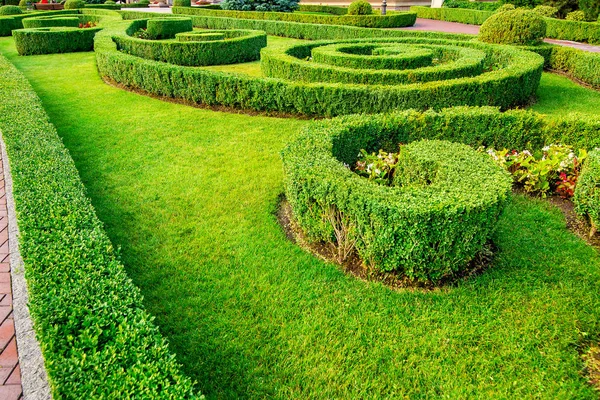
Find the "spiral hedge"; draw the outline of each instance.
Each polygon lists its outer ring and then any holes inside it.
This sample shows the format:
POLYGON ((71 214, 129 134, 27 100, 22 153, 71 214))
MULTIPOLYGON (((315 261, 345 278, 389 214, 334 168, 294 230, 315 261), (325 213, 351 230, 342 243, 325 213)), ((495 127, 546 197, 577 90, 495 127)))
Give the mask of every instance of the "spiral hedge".
MULTIPOLYGON (((396 151, 399 143, 413 143, 424 139, 458 142, 472 147, 489 146, 499 148, 540 149, 547 144, 562 143, 579 148, 592 148, 600 145, 600 118, 576 115, 553 119, 531 112, 520 110, 501 112, 493 108, 456 107, 439 111, 416 112, 411 110, 378 115, 353 115, 314 123, 306 128, 297 140, 291 143, 283 152, 285 190, 294 218, 309 240, 331 242, 340 247, 356 240, 355 247, 363 262, 384 272, 393 270, 417 280, 435 280, 460 272, 493 233, 495 222, 512 184, 509 178, 465 149, 438 142, 431 145, 420 145, 414 164, 420 170, 434 162, 442 179, 429 186, 389 187, 379 185, 357 175, 344 165, 353 165, 361 149, 396 151), (346 231, 349 236, 344 237, 338 233, 346 231)), ((590 212, 600 213, 595 202, 590 212)))
POLYGON ((85 51, 89 51, 93 50, 94 44, 94 37, 102 28, 87 28, 83 29, 71 27, 50 27, 44 28, 22 29, 13 31, 16 48, 20 55, 32 55, 62 53, 85 51))
POLYGON ((296 221, 310 240, 332 242, 347 249, 350 242, 363 260, 371 267, 381 271, 395 271, 409 278, 424 281, 434 281, 461 272, 490 239, 500 214, 511 191, 512 178, 488 157, 466 145, 439 140, 417 140, 403 147, 401 154, 402 170, 397 171, 404 177, 402 186, 381 186, 355 174, 345 165, 353 165, 360 150, 375 151, 381 147, 394 152, 401 141, 393 127, 377 123, 353 124, 332 124, 328 122, 307 129, 302 136, 283 151, 286 193, 296 221), (414 174, 405 172, 416 170, 428 176, 427 183, 414 174))
MULTIPOLYGON (((176 34, 176 40, 148 40, 132 37, 126 34, 117 35, 113 37, 119 51, 146 59, 170 63, 175 65, 190 66, 201 66, 231 64, 258 60, 260 56, 260 50, 267 45, 267 38, 265 33, 260 31, 240 30, 212 30, 208 31, 183 32, 176 34)), ((144 28, 145 20, 135 22, 129 31, 144 28)))

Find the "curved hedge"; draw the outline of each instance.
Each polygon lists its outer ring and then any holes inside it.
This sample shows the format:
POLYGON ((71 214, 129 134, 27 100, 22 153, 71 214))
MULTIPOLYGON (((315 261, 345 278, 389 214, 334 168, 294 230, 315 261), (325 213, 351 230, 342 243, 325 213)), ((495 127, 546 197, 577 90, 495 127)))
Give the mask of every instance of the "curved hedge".
POLYGON ((465 145, 443 141, 415 141, 402 148, 399 174, 404 177, 402 185, 389 187, 379 185, 358 176, 344 165, 353 165, 361 148, 371 152, 387 147, 392 152, 399 143, 392 127, 377 123, 351 124, 326 122, 307 128, 300 137, 283 151, 286 196, 291 206, 295 220, 310 240, 334 242, 339 246, 348 247, 348 242, 353 243, 361 259, 371 267, 381 271, 396 271, 409 278, 424 281, 434 281, 461 272, 490 239, 499 216, 511 191, 512 179, 485 154, 479 153, 465 145), (415 177, 414 170, 426 171, 429 183, 415 177))
MULTIPOLYGON (((410 143, 424 139, 447 140, 464 144, 477 148, 481 146, 500 148, 539 149, 546 145, 557 143, 569 144, 577 148, 592 148, 600 145, 600 118, 575 115, 555 119, 524 110, 510 110, 502 113, 493 108, 454 107, 437 112, 432 110, 424 112, 408 111, 369 116, 361 115, 347 116, 315 123, 306 128, 303 134, 283 151, 286 193, 296 220, 310 239, 335 242, 343 230, 338 221, 344 221, 346 229, 352 236, 340 244, 344 245, 355 240, 358 253, 366 263, 383 270, 391 270, 398 266, 405 275, 424 280, 437 279, 466 263, 477 248, 470 248, 467 253, 460 240, 452 241, 452 235, 472 240, 479 245, 489 239, 499 208, 492 207, 487 215, 480 207, 481 214, 475 211, 480 202, 495 194, 500 198, 510 189, 510 181, 500 177, 487 181, 485 175, 475 180, 483 186, 469 184, 463 191, 477 193, 471 201, 448 189, 446 196, 435 197, 436 203, 446 205, 431 211, 424 220, 415 221, 414 216, 426 213, 426 200, 420 189, 403 193, 402 189, 380 186, 356 175, 343 165, 353 165, 360 150, 375 151, 382 148, 387 151, 394 151, 399 143, 410 143), (454 218, 441 217, 449 210, 457 212, 454 218), (337 236, 332 221, 336 221, 337 236), (332 210, 340 214, 332 216, 332 210)), ((441 145, 435 152, 450 158, 441 145)), ((473 165, 466 155, 466 165, 473 165)), ((457 188, 462 186, 463 182, 456 182, 457 188)))
POLYGON ((20 55, 32 55, 62 53, 85 51, 89 51, 93 50, 94 44, 94 36, 103 28, 87 28, 83 29, 70 27, 52 27, 48 28, 21 29, 13 31, 16 48, 20 55))
POLYGON ((347 25, 360 27, 377 28, 389 28, 413 26, 416 20, 416 14, 411 12, 385 15, 330 15, 332 16, 295 13, 265 12, 251 11, 216 10, 197 7, 173 7, 173 13, 194 16, 201 16, 224 17, 244 19, 266 20, 329 25, 347 25))
POLYGON ((79 27, 80 19, 76 16, 48 16, 50 17, 45 17, 27 18, 22 21, 25 29, 41 28, 52 27, 79 27))
POLYGON ((51 11, 29 12, 18 15, 6 16, 0 16, 0 37, 7 36, 11 36, 11 31, 15 29, 20 29, 24 28, 22 21, 27 18, 30 18, 40 16, 44 16, 77 14, 80 12, 77 10, 59 10, 57 11, 51 11))
MULTIPOLYGON (((115 35, 113 39, 120 51, 142 58, 165 62, 172 64, 186 66, 202 66, 241 63, 258 60, 260 56, 260 50, 267 45, 267 38, 265 33, 260 31, 238 30, 215 30, 211 31, 202 31, 177 33, 177 41, 167 41, 147 40, 131 37, 125 34, 115 35), (226 38, 228 40, 220 40, 216 37, 226 38), (203 35, 212 35, 207 38, 203 35)), ((142 21, 138 25, 143 26, 142 21)))
POLYGON ((10 162, 19 231, 19 249, 23 259, 29 294, 29 306, 37 338, 42 350, 53 398, 58 399, 112 399, 133 398, 177 400, 195 398, 191 381, 180 372, 179 367, 165 340, 144 307, 140 291, 132 282, 97 217, 72 159, 45 112, 40 100, 24 76, 0 55, 0 128, 10 162))
POLYGON ((190 18, 174 17, 172 18, 155 18, 147 21, 147 34, 153 39, 174 39, 176 34, 193 30, 192 22, 190 18))

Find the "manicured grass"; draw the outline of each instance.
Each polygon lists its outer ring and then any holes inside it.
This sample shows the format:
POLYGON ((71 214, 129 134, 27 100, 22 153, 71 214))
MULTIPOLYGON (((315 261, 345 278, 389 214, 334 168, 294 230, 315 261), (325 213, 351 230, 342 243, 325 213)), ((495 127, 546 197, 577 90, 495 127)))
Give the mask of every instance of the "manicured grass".
POLYGON ((595 90, 583 87, 573 82, 566 77, 560 75, 548 73, 543 73, 541 82, 537 94, 538 101, 530 109, 541 113, 563 115, 569 112, 576 112, 585 114, 600 115, 600 91, 595 90))
POLYGON ((1 40, 0 49, 29 77, 72 154, 99 215, 114 243, 120 246, 127 270, 146 296, 145 302, 188 373, 209 398, 421 398, 436 397, 459 398, 596 398, 597 394, 585 383, 579 351, 600 338, 600 261, 596 251, 567 231, 561 212, 542 201, 516 197, 503 215, 497 235, 498 252, 492 269, 455 287, 429 292, 391 290, 379 284, 359 281, 308 254, 286 240, 274 214, 283 183, 279 150, 308 122, 207 111, 159 101, 106 86, 98 77, 92 53, 17 58, 9 38, 1 40))

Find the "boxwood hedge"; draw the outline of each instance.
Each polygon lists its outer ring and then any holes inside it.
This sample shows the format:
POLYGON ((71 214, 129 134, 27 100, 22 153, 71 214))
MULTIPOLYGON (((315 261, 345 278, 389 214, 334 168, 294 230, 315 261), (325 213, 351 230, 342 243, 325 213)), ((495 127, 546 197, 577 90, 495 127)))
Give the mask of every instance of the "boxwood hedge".
POLYGON ((27 18, 22 21, 24 29, 40 28, 55 27, 78 27, 80 22, 79 16, 51 16, 49 17, 45 17, 27 18))
POLYGON ((11 168, 19 232, 19 248, 23 259, 29 292, 29 307, 44 358, 53 397, 57 399, 115 399, 119 398, 178 399, 195 398, 190 380, 181 373, 178 365, 150 315, 143 307, 140 291, 128 277, 90 202, 73 161, 43 109, 41 102, 25 78, 4 58, 0 56, 0 130, 5 143, 11 168))
POLYGON ((78 14, 78 10, 60 10, 58 11, 44 11, 40 12, 24 13, 20 15, 16 15, 0 17, 0 36, 11 36, 11 31, 15 29, 21 29, 24 27, 22 22, 24 18, 29 18, 39 16, 66 15, 71 14, 78 14))
POLYGON ((192 31, 193 27, 191 19, 182 17, 170 17, 168 18, 155 18, 147 21, 147 34, 153 39, 170 39, 175 38, 175 35, 179 33, 192 31))
POLYGON ((600 226, 600 150, 596 149, 589 152, 586 160, 578 180, 573 199, 577 213, 588 218, 592 226, 591 234, 595 233, 600 226))
POLYGON ((319 5, 311 4, 299 4, 299 11, 312 12, 326 13, 336 15, 346 15, 348 12, 348 8, 339 6, 324 5, 320 4, 319 5))
MULTIPOLYGON (((143 58, 185 66, 200 66, 230 64, 254 61, 260 59, 260 50, 267 45, 267 38, 265 33, 260 31, 238 30, 221 30, 219 31, 205 31, 177 33, 177 41, 169 40, 146 40, 133 37, 126 34, 114 35, 113 39, 120 51, 143 58), (211 35, 212 33, 228 40, 204 39, 204 35, 211 35)), ((130 31, 143 27, 144 21, 140 19, 130 31)))
POLYGON ((201 16, 224 17, 246 19, 268 20, 316 24, 339 25, 347 25, 360 27, 377 28, 390 28, 412 26, 416 20, 416 14, 411 12, 385 15, 319 15, 296 13, 264 12, 252 11, 217 10, 194 7, 173 7, 173 13, 196 16, 201 16))
POLYGON ((17 51, 21 55, 32 55, 62 53, 85 51, 89 51, 93 50, 94 44, 94 37, 102 28, 85 28, 61 27, 51 27, 47 28, 39 28, 14 30, 13 35, 17 51))

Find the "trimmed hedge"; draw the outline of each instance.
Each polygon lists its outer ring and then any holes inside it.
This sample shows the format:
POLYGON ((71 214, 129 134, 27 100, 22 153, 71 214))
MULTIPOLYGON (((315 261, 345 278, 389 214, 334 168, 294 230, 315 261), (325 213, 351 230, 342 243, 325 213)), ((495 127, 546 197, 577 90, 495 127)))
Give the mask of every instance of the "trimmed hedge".
POLYGON ((190 18, 175 17, 173 18, 158 18, 147 20, 147 34, 154 39, 173 39, 177 33, 188 32, 193 30, 192 22, 190 18))
POLYGON ((78 9, 83 8, 87 5, 86 4, 84 0, 66 0, 66 2, 64 4, 64 9, 78 9))
POLYGON ((422 6, 411 6, 410 11, 416 13, 418 18, 448 21, 474 25, 482 25, 486 19, 495 14, 494 11, 486 11, 470 9, 456 8, 433 8, 422 6))
POLYGON ((315 24, 338 25, 347 25, 360 27, 377 28, 388 28, 412 26, 416 20, 416 14, 411 12, 386 15, 330 15, 332 16, 295 13, 263 12, 249 11, 215 10, 196 7, 172 7, 173 14, 179 14, 197 16, 228 17, 228 18, 249 19, 280 21, 315 24))
POLYGON ((18 15, 23 14, 23 11, 16 5, 6 5, 0 7, 0 15, 4 16, 11 15, 18 15))
MULTIPOLYGON (((177 33, 177 41, 167 41, 147 40, 131 37, 125 34, 112 36, 120 51, 146 59, 160 61, 183 66, 202 66, 241 63, 258 60, 260 56, 260 50, 267 45, 267 37, 265 33, 260 31, 236 30, 224 30, 220 31, 201 31, 177 33), (206 35, 218 35, 228 40, 203 39, 206 35)), ((140 27, 144 23, 140 22, 140 27)))
POLYGON ((348 8, 344 7, 337 6, 323 5, 303 4, 299 4, 299 11, 312 12, 318 12, 331 14, 336 15, 344 15, 348 14, 348 8))
POLYGON ((485 11, 495 11, 503 5, 503 3, 499 1, 492 2, 482 1, 458 0, 445 0, 442 7, 447 8, 470 9, 480 10, 485 11))
POLYGON ((0 56, 0 127, 10 162, 19 231, 19 248, 24 264, 29 292, 29 306, 37 338, 40 343, 53 397, 57 399, 102 399, 133 398, 177 400, 195 398, 190 380, 181 373, 178 365, 150 315, 144 308, 140 291, 130 279, 95 213, 71 156, 47 116, 39 99, 24 76, 4 58, 0 56))
POLYGON ((78 14, 78 10, 59 10, 57 11, 43 11, 39 12, 25 13, 18 15, 0 17, 0 37, 5 36, 11 36, 11 31, 15 29, 22 29, 23 25, 22 23, 23 19, 28 18, 40 16, 44 16, 72 14, 78 14))
POLYGON ((600 226, 600 150, 596 149, 589 152, 577 182, 573 199, 576 212, 580 215, 588 218, 592 227, 590 234, 594 234, 600 226))
POLYGON ((518 9, 495 14, 486 20, 481 27, 479 35, 479 40, 489 43, 527 45, 535 45, 542 42, 546 34, 546 24, 543 17, 532 11, 518 9))
MULTIPOLYGON (((372 268, 382 271, 396 271, 409 278, 421 281, 434 281, 461 272, 491 238, 497 221, 511 191, 512 179, 485 154, 479 153, 468 146, 446 141, 414 141, 416 137, 399 134, 403 129, 390 124, 385 116, 355 117, 319 123, 304 130, 302 135, 282 151, 286 197, 290 204, 295 220, 310 240, 332 242, 345 249, 352 241, 361 259, 372 268), (360 150, 365 148, 369 153, 382 148, 393 152, 400 143, 412 142, 401 149, 402 169, 427 171, 431 181, 429 185, 410 179, 400 187, 389 187, 378 185, 358 176, 344 165, 353 165, 360 150)), ((394 114, 390 120, 399 119, 394 114)))
POLYGON ((48 17, 25 18, 22 22, 25 29, 41 28, 54 27, 79 27, 80 22, 80 18, 77 16, 52 16, 48 17))
POLYGON ((33 55, 89 51, 93 50, 94 44, 94 36, 103 28, 88 28, 58 27, 23 29, 13 31, 13 35, 17 51, 21 55, 33 55))

